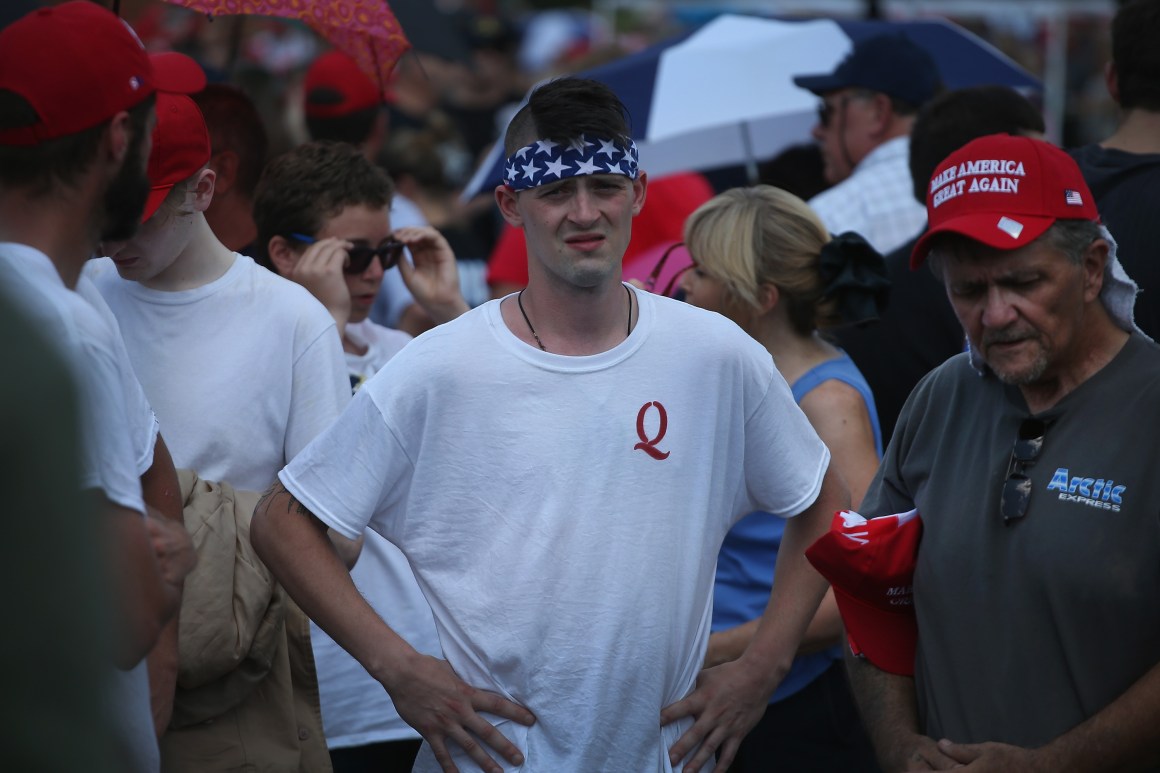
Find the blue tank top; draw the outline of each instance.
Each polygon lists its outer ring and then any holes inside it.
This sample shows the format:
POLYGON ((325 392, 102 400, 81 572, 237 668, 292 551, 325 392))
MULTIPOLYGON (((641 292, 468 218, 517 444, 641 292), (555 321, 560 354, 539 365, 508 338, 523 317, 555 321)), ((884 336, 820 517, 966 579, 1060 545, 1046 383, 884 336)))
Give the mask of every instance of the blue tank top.
MULTIPOLYGON (((726 536, 719 554, 715 581, 712 631, 728 629, 760 617, 768 602, 777 554, 784 529, 784 519, 768 512, 758 511, 746 516, 735 525, 726 536)), ((833 379, 850 385, 862 396, 871 423, 878 457, 882 457, 882 444, 877 412, 870 388, 852 360, 843 352, 839 357, 819 364, 803 375, 791 387, 793 397, 799 405, 805 395, 824 382, 833 379)), ((790 670, 771 697, 771 703, 784 699, 804 688, 842 657, 842 646, 838 645, 829 649, 795 658, 790 670)))

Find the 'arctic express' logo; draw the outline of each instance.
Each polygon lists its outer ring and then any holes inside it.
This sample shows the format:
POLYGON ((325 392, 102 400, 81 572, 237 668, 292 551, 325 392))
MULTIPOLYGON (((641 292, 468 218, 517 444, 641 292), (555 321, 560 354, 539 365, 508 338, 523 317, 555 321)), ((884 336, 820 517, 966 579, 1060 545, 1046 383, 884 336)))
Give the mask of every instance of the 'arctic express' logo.
POLYGON ((1102 509, 1119 512, 1126 486, 1115 484, 1114 480, 1089 478, 1078 476, 1070 477, 1068 468, 1057 468, 1051 481, 1047 486, 1048 491, 1054 490, 1059 492, 1058 497, 1061 501, 1075 502, 1102 509))

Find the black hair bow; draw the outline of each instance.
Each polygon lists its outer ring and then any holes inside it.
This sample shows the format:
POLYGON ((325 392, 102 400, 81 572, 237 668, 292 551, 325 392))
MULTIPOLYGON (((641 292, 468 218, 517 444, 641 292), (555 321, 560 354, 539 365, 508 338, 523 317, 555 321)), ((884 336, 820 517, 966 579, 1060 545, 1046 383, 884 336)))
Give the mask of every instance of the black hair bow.
POLYGON ((820 275, 824 286, 823 297, 837 301, 837 311, 844 324, 862 323, 878 318, 888 305, 890 292, 890 284, 883 256, 860 235, 854 232, 845 232, 832 238, 820 251, 820 275))

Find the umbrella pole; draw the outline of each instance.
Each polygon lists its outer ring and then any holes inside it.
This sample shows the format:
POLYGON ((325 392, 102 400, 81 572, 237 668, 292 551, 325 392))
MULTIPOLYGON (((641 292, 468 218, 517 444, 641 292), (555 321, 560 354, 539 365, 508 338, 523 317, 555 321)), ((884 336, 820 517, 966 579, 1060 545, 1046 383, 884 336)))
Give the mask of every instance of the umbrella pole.
POLYGON ((747 179, 750 185, 755 185, 759 183, 759 178, 758 169, 752 142, 751 131, 749 122, 743 122, 740 124, 742 145, 745 156, 745 166, 747 179))

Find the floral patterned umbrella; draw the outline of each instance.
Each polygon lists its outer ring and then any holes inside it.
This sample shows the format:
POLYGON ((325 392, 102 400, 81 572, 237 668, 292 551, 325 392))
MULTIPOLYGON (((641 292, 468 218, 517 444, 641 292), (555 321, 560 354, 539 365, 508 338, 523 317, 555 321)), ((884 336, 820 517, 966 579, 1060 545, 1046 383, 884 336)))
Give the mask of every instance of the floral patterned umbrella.
POLYGON ((350 55, 364 72, 380 85, 380 93, 384 92, 392 71, 401 56, 411 47, 398 21, 385 0, 165 0, 170 3, 214 16, 225 15, 243 15, 270 16, 303 21, 338 49, 350 55))

